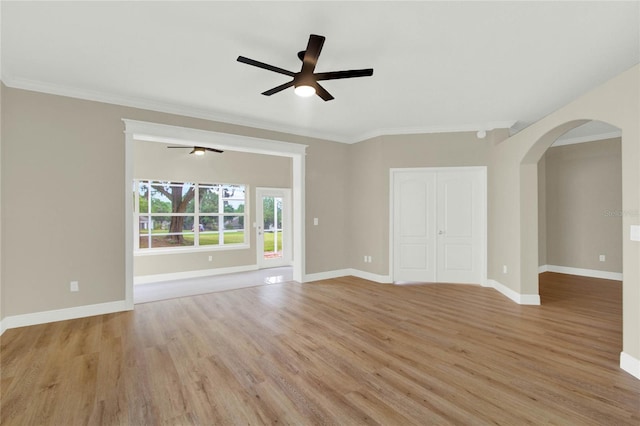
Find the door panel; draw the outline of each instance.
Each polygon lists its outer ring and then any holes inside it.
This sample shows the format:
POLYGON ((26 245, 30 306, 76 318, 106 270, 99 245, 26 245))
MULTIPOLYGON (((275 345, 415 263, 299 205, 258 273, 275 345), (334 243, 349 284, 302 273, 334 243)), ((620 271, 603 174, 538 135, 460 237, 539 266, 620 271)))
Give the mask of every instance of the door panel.
POLYGON ((442 171, 438 173, 437 183, 438 202, 438 281, 442 282, 463 283, 480 283, 482 271, 481 267, 483 244, 483 233, 482 220, 484 216, 481 198, 481 175, 478 170, 463 170, 442 171))
MULTIPOLYGON (((444 252, 442 257, 444 261, 443 269, 447 271, 469 271, 473 269, 473 249, 467 244, 444 244, 444 252)), ((439 277, 443 276, 440 270, 439 277)), ((440 278, 441 281, 446 281, 446 279, 440 278)))
POLYGON ((394 240, 395 244, 394 251, 399 254, 394 260, 394 276, 397 281, 435 281, 435 197, 435 174, 406 172, 399 175, 394 181, 394 231, 397 236, 394 240))

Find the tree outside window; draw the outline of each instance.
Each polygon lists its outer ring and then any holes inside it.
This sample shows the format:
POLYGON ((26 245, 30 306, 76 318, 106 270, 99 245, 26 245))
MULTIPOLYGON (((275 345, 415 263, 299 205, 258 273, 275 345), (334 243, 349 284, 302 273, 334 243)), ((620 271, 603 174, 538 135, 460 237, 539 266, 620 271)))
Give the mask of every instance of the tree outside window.
POLYGON ((141 180, 137 181, 136 214, 139 225, 137 229, 138 237, 138 249, 142 250, 175 247, 217 246, 246 243, 245 212, 246 187, 242 185, 217 184, 141 180))

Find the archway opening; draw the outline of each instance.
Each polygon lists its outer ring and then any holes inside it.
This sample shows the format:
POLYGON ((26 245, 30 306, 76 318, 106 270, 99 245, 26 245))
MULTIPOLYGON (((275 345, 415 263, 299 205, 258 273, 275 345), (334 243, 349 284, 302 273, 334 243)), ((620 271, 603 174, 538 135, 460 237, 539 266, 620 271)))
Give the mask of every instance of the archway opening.
POLYGON ((600 121, 591 121, 560 136, 545 152, 538 163, 538 265, 541 272, 547 271, 622 281, 622 173, 621 130, 600 121))
MULTIPOLYGON (((593 120, 576 120, 556 127, 540 138, 525 157, 521 165, 521 186, 523 200, 537 198, 536 211, 527 212, 529 221, 523 221, 523 233, 528 232, 528 239, 523 238, 523 268, 538 268, 535 274, 528 274, 540 296, 541 304, 564 310, 578 311, 592 318, 595 324, 622 331, 622 260, 623 256, 622 191, 622 137, 620 129, 607 123, 593 120), (534 229, 524 229, 532 220, 538 225, 534 229), (537 242, 537 250, 532 250, 531 238, 537 242)), ((622 348, 622 337, 619 342, 609 344, 605 350, 616 352, 622 348)))

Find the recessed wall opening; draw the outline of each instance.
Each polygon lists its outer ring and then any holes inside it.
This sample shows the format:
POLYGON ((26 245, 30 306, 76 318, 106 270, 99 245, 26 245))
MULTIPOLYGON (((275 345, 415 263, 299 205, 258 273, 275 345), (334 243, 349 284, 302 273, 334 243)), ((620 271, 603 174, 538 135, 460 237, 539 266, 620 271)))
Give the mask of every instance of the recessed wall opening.
POLYGON ((258 270, 261 266, 256 263, 257 227, 255 201, 257 187, 280 187, 287 191, 289 230, 287 266, 292 279, 301 282, 304 274, 303 186, 305 145, 281 142, 214 132, 128 120, 124 120, 126 125, 125 210, 126 234, 126 304, 132 309, 134 283, 163 278, 158 281, 190 277, 201 277, 226 273, 258 270), (167 149, 176 146, 212 148, 223 152, 206 151, 204 156, 190 155, 191 149, 167 149))

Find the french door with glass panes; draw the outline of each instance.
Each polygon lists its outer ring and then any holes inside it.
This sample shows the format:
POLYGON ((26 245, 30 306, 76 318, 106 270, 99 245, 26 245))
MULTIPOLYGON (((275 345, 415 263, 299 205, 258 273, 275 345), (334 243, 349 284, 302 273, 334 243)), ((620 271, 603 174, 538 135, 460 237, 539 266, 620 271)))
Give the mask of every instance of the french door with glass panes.
POLYGON ((259 268, 265 268, 290 265, 292 259, 291 254, 292 250, 290 202, 290 189, 278 188, 256 188, 256 220, 257 262, 259 268))

